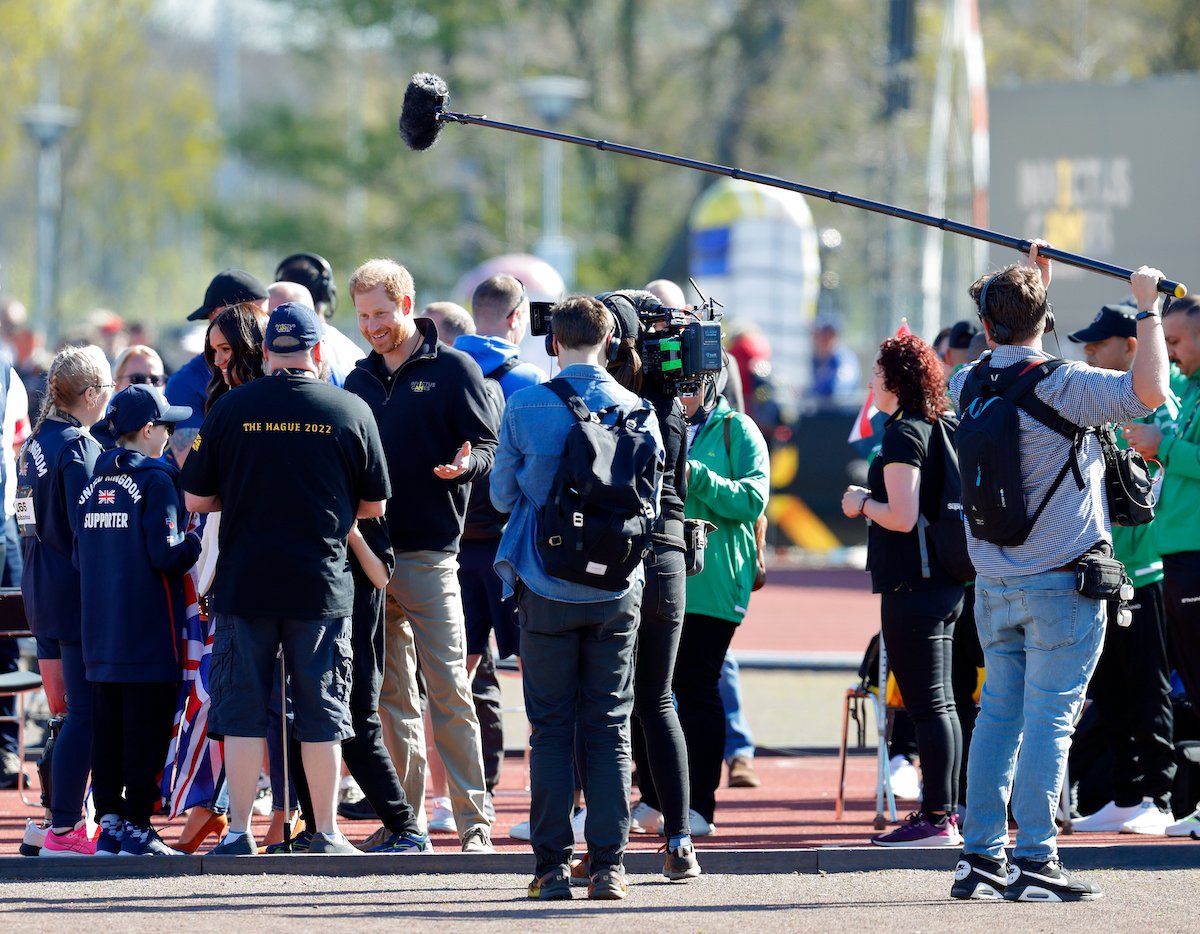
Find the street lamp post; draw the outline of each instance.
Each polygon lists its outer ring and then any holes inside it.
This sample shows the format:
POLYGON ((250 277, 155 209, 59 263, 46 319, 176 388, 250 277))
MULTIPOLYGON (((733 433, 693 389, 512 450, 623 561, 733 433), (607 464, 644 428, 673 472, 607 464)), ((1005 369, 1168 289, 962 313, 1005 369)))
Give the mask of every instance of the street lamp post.
MULTIPOLYGON (((574 246, 570 239, 562 235, 562 188, 563 154, 562 144, 553 140, 543 140, 542 234, 535 248, 535 253, 554 267, 569 287, 574 279, 574 246)), ((528 105, 535 115, 552 129, 569 115, 577 102, 587 96, 590 87, 585 80, 565 76, 536 76, 521 81, 520 90, 528 105)))
POLYGON ((57 287, 57 250, 59 213, 62 197, 61 140, 66 131, 78 121, 77 111, 58 103, 56 89, 51 82, 43 81, 40 102, 20 112, 19 119, 38 149, 36 191, 37 207, 36 308, 52 339, 56 335, 58 328, 57 287))

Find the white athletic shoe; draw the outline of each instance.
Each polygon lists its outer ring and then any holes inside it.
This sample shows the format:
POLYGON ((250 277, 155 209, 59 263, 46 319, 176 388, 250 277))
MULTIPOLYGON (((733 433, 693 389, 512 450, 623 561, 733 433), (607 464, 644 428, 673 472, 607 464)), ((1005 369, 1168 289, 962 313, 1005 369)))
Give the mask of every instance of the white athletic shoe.
POLYGON ((689 810, 688 816, 689 820, 689 831, 691 836, 696 837, 707 836, 715 834, 717 829, 715 824, 705 820, 696 810, 689 810))
MULTIPOLYGON (((586 843, 585 835, 586 807, 573 814, 572 826, 574 841, 578 846, 586 843)), ((526 820, 515 825, 509 832, 509 836, 514 839, 526 841, 531 839, 530 821, 526 820)))
POLYGON ((1121 833, 1153 835, 1165 835, 1167 828, 1174 823, 1174 817, 1169 810, 1160 809, 1151 797, 1145 797, 1138 807, 1138 813, 1123 823, 1120 828, 1121 833))
POLYGON ((916 800, 921 799, 921 785, 919 773, 915 766, 903 755, 896 755, 891 757, 889 764, 890 770, 890 783, 893 794, 897 799, 916 800))
POLYGON ((631 809, 630 824, 630 834, 661 834, 663 830, 663 814, 640 799, 631 809))
POLYGON ((1195 811, 1167 826, 1164 831, 1167 836, 1176 837, 1188 837, 1200 832, 1200 806, 1195 811))
POLYGON ((1090 815, 1073 820, 1071 824, 1074 833, 1114 833, 1120 831, 1125 822, 1137 816, 1141 809, 1141 805, 1125 806, 1117 806, 1114 801, 1110 801, 1098 811, 1090 815))
POLYGON ((428 826, 429 832, 444 832, 457 834, 458 830, 450 799, 446 797, 433 797, 432 802, 432 811, 428 826))
POLYGON ((508 835, 513 839, 527 841, 531 840, 531 828, 529 820, 525 820, 513 826, 508 835))

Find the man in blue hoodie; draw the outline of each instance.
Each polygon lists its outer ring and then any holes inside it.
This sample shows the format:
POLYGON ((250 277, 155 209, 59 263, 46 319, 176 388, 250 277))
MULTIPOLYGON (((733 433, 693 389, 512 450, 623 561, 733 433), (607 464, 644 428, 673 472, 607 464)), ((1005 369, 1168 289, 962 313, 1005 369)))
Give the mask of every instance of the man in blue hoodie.
POLYGON ((200 548, 199 534, 185 531, 187 515, 182 506, 176 466, 162 456, 175 425, 192 415, 187 406, 172 406, 150 385, 131 385, 113 399, 106 419, 92 430, 100 442, 117 445, 99 456, 94 477, 79 496, 74 557, 81 576, 82 644, 88 679, 93 687, 95 737, 92 758, 93 790, 101 829, 95 855, 183 855, 163 843, 149 821, 161 798, 158 779, 170 740, 182 667, 180 636, 185 608, 183 575, 196 561, 200 548))

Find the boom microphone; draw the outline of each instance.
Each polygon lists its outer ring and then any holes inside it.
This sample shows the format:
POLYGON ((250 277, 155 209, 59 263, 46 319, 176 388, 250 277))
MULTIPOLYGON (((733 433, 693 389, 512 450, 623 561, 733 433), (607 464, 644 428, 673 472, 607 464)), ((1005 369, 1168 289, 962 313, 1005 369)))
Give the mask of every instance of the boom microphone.
POLYGON ((414 75, 406 90, 399 122, 399 132, 408 147, 416 151, 428 150, 435 142, 443 126, 438 116, 449 102, 449 92, 446 83, 439 77, 430 73, 419 73, 414 75))
MULTIPOLYGON (((888 204, 794 182, 784 179, 665 153, 523 125, 494 121, 482 115, 459 114, 448 110, 449 92, 446 83, 434 74, 420 73, 415 75, 407 87, 399 123, 400 134, 411 149, 421 151, 433 145, 444 123, 451 122, 477 125, 636 157, 796 192, 808 196, 941 229, 945 231, 1029 253, 1031 241, 888 204)), ((1040 255, 1075 267, 1128 281, 1134 270, 1053 248, 1041 248, 1040 255)), ((1163 278, 1156 284, 1159 292, 1181 298, 1187 294, 1187 285, 1163 278)))

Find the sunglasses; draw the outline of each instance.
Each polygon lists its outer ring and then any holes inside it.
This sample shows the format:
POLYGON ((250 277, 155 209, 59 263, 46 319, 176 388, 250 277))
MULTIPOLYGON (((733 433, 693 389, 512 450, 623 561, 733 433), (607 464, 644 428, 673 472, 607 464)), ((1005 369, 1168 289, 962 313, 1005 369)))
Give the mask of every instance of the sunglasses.
POLYGON ((166 376, 161 374, 154 374, 136 373, 125 377, 131 385, 149 384, 156 387, 163 386, 166 382, 166 376))
POLYGON ((161 426, 167 429, 168 434, 172 434, 176 428, 176 423, 168 421, 155 420, 150 423, 155 426, 161 426))

